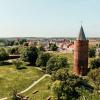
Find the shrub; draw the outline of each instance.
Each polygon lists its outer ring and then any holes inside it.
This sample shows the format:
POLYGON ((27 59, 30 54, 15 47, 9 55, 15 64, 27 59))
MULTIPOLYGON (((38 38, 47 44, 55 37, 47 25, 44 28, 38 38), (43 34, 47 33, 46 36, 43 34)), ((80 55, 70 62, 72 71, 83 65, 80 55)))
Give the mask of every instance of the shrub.
POLYGON ((4 48, 0 48, 0 60, 1 62, 5 60, 8 60, 9 56, 5 49, 4 48))
POLYGON ((21 59, 24 61, 28 62, 33 65, 35 65, 37 57, 38 57, 38 51, 36 47, 30 46, 31 47, 27 47, 23 52, 21 55, 21 59))
POLYGON ((47 63, 47 65, 46 69, 47 73, 51 73, 50 74, 54 71, 56 71, 61 68, 66 68, 68 65, 67 58, 63 56, 58 55, 54 55, 56 56, 51 57, 47 63))
POLYGON ((48 61, 51 56, 49 53, 41 52, 43 53, 40 53, 36 61, 36 66, 40 67, 41 66, 46 66, 46 65, 48 61))
POLYGON ((100 58, 95 58, 91 60, 90 61, 90 67, 91 69, 98 68, 100 67, 100 58))
POLYGON ((18 60, 14 60, 13 63, 15 65, 16 69, 26 69, 24 62, 20 61, 20 59, 16 59, 18 60))

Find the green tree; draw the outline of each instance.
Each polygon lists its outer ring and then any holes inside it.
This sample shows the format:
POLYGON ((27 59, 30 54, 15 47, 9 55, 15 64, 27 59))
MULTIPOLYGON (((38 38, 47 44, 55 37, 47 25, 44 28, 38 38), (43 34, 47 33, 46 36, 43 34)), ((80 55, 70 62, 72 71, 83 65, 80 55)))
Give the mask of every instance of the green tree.
POLYGON ((23 51, 23 53, 21 55, 21 59, 24 61, 28 62, 33 65, 35 65, 38 55, 38 49, 36 47, 32 46, 28 47, 23 51))
POLYGON ((59 69, 55 72, 52 74, 52 79, 53 81, 58 80, 62 80, 60 81, 67 80, 68 76, 69 78, 68 69, 66 68, 61 68, 59 69))
POLYGON ((5 43, 6 46, 13 46, 15 41, 13 40, 7 40, 5 43))
POLYGON ((6 60, 8 60, 9 56, 5 49, 4 48, 0 48, 0 62, 2 62, 6 60))
POLYGON ((36 66, 40 67, 41 66, 47 67, 46 66, 48 61, 51 56, 50 53, 47 53, 44 52, 40 53, 36 61, 36 66))
POLYGON ((66 57, 60 55, 56 55, 52 57, 48 60, 46 68, 47 73, 51 74, 52 72, 56 71, 61 68, 65 68, 68 67, 68 62, 66 57))
POLYGON ((52 51, 57 51, 58 48, 56 44, 51 43, 50 45, 49 43, 49 49, 52 51))
POLYGON ((71 75, 69 74, 67 69, 61 68, 63 69, 60 69, 56 72, 54 73, 52 77, 53 81, 52 87, 51 87, 54 94, 54 100, 75 100, 79 98, 81 94, 79 90, 81 89, 85 89, 83 88, 84 86, 84 84, 83 84, 85 80, 82 80, 84 79, 77 77, 79 76, 71 75))
POLYGON ((45 51, 45 49, 43 45, 40 45, 38 48, 39 52, 40 52, 43 51, 41 52, 45 51))
POLYGON ((22 45, 26 42, 28 41, 25 39, 20 39, 19 42, 20 45, 22 45))
POLYGON ((92 79, 92 81, 94 85, 95 90, 98 92, 100 89, 100 68, 96 69, 95 69, 89 72, 88 76, 91 81, 92 79))
POLYGON ((91 69, 98 68, 100 67, 100 58, 95 58, 90 60, 90 65, 89 65, 91 69))
POLYGON ((89 57, 95 57, 96 52, 96 48, 94 47, 90 47, 88 53, 89 57))
POLYGON ((13 54, 19 54, 18 47, 11 47, 9 48, 8 48, 7 52, 12 55, 13 54))

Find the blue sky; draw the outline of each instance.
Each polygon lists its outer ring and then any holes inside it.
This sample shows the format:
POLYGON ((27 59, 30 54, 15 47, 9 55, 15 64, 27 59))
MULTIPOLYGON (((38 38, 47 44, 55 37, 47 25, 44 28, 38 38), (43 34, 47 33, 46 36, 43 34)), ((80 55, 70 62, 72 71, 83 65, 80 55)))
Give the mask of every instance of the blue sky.
POLYGON ((0 37, 22 37, 26 36, 31 37, 31 36, 36 37, 75 37, 78 35, 81 23, 81 20, 87 37, 100 37, 100 0, 0 0, 0 37))

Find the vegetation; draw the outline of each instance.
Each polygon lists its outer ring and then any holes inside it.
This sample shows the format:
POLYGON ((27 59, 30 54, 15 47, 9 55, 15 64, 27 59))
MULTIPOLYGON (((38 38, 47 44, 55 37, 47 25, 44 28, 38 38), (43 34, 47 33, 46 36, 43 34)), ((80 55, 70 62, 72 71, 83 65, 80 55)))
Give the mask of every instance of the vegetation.
POLYGON ((18 54, 19 54, 18 47, 11 47, 7 49, 7 52, 12 55, 15 54, 13 55, 18 54))
POLYGON ((49 49, 52 51, 57 51, 58 48, 56 44, 50 43, 49 45, 49 49))
POLYGON ((26 69, 24 62, 19 59, 15 60, 13 60, 13 64, 15 65, 16 69, 26 69))
POLYGON ((23 51, 23 53, 21 55, 21 59, 24 61, 28 62, 32 65, 35 65, 38 55, 38 51, 36 47, 32 46, 28 47, 23 51))
POLYGON ((45 51, 45 49, 43 45, 40 45, 38 48, 39 52, 44 51, 45 51))
POLYGON ((89 57, 95 57, 96 53, 96 48, 94 47, 90 47, 88 53, 89 57))
POLYGON ((0 98, 6 97, 10 97, 12 95, 13 89, 19 90, 18 91, 18 92, 22 91, 28 87, 34 82, 39 79, 42 75, 43 75, 45 74, 41 71, 30 66, 30 68, 28 65, 27 69, 19 70, 18 71, 14 65, 6 65, 4 66, 0 66, 0 98))
POLYGON ((6 61, 4 60, 8 60, 9 56, 5 49, 4 48, 0 48, 0 63, 6 61))
POLYGON ((47 53, 43 52, 41 53, 40 53, 36 61, 36 66, 41 67, 39 66, 44 67, 42 66, 46 67, 48 61, 51 56, 50 53, 47 53))
POLYGON ((95 89, 97 93, 98 93, 98 92, 100 89, 100 68, 96 69, 95 69, 89 72, 88 76, 92 82, 95 89))
POLYGON ((91 69, 98 68, 100 67, 100 58, 93 58, 95 59, 91 59, 90 62, 90 67, 91 69))
MULTIPOLYGON (((89 57, 91 58, 90 63, 90 69, 91 69, 87 77, 79 77, 71 74, 71 68, 69 68, 69 64, 71 67, 73 64, 73 54, 68 54, 56 52, 58 48, 56 45, 51 43, 49 46, 49 49, 52 50, 48 53, 47 53, 42 45, 38 46, 36 41, 34 44, 36 46, 28 46, 28 44, 27 40, 23 39, 20 39, 18 40, 5 41, 5 45, 8 46, 10 46, 8 50, 9 54, 21 54, 21 59, 17 59, 12 62, 14 64, 12 65, 11 63, 1 66, 0 67, 0 98, 5 97, 9 97, 13 94, 14 98, 15 96, 14 100, 19 100, 18 98, 16 99, 17 93, 18 93, 23 90, 30 86, 30 85, 41 77, 41 76, 45 74, 41 71, 31 66, 27 66, 26 67, 25 62, 29 62, 31 65, 35 65, 38 67, 45 68, 47 73, 52 75, 52 81, 50 77, 47 77, 42 80, 32 88, 30 90, 23 94, 21 94, 18 96, 24 97, 25 95, 29 97, 28 100, 45 100, 49 98, 52 100, 74 100, 78 99, 79 100, 83 100, 84 98, 90 100, 99 100, 100 98, 100 92, 99 94, 100 88, 100 74, 99 76, 100 70, 100 58, 92 58, 95 57, 95 47, 91 47, 89 50, 89 57), (17 90, 19 91, 13 91, 13 89, 17 90), (19 45, 17 46, 11 46, 13 45, 19 45), (88 80, 86 80, 82 78, 86 78, 88 80), (26 45, 23 44, 27 43, 26 44, 26 45), (51 51, 52 53, 52 54, 50 53, 51 51)), ((9 56, 5 48, 0 48, 0 61, 3 62, 8 59, 9 56)))
POLYGON ((58 71, 54 73, 52 77, 53 77, 53 81, 52 88, 54 96, 53 95, 54 100, 75 100, 79 98, 82 94, 80 91, 82 90, 86 91, 87 90, 87 86, 89 90, 93 89, 87 84, 86 80, 83 79, 77 76, 72 75, 68 73, 67 69, 62 68, 64 69, 59 69, 58 71))
POLYGON ((19 44, 22 45, 26 42, 28 41, 25 39, 19 39, 19 44))
POLYGON ((56 56, 51 57, 47 63, 47 65, 46 69, 47 73, 52 74, 52 72, 56 71, 61 68, 65 68, 68 67, 68 62, 66 57, 58 55, 54 55, 56 56))
POLYGON ((51 97, 52 99, 52 94, 50 88, 49 89, 49 85, 51 82, 51 78, 49 77, 44 78, 42 81, 41 81, 34 87, 22 95, 26 95, 30 97, 29 98, 28 100, 49 100, 46 98, 51 97), (38 91, 38 92, 34 94, 34 91, 38 91))

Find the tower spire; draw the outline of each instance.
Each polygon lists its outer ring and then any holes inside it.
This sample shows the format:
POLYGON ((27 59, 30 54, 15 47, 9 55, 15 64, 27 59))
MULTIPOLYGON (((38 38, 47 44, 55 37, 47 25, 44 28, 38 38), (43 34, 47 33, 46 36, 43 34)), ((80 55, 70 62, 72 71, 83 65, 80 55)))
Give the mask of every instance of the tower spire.
POLYGON ((86 38, 85 35, 82 24, 80 30, 77 40, 84 40, 85 42, 86 38))

